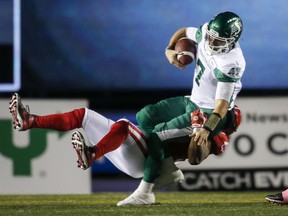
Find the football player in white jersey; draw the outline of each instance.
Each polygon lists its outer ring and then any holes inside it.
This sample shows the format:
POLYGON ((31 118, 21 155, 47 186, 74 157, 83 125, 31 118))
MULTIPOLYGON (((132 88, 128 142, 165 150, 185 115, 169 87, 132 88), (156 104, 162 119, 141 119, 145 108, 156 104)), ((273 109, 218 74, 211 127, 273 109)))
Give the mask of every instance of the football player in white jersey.
POLYGON ((190 27, 181 28, 173 34, 165 51, 165 55, 170 63, 181 69, 186 68, 177 59, 178 52, 174 50, 174 46, 180 38, 187 37, 197 43, 197 48, 196 63, 194 73, 193 86, 191 96, 187 97, 182 97, 170 98, 151 105, 147 105, 137 113, 137 121, 140 126, 145 132, 148 138, 147 143, 149 153, 145 163, 144 176, 139 186, 134 193, 119 203, 119 205, 136 205, 139 200, 146 199, 148 204, 151 199, 152 201, 154 182, 159 174, 163 159, 169 156, 165 151, 165 143, 170 140, 176 137, 184 137, 192 134, 191 142, 188 151, 189 163, 194 164, 200 163, 193 158, 195 146, 207 146, 208 139, 211 139, 235 124, 240 115, 235 114, 234 106, 234 102, 241 88, 241 81, 245 68, 245 61, 242 51, 238 42, 242 32, 243 26, 241 18, 233 12, 224 12, 218 14, 211 20, 198 28, 190 27), (209 117, 200 130, 193 131, 190 122, 191 113, 200 109, 209 117))

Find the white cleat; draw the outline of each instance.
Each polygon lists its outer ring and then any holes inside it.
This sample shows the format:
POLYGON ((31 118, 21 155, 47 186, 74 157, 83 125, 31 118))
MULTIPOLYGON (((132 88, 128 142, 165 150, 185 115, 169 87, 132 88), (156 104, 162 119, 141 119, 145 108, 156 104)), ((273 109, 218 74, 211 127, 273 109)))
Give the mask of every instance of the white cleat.
POLYGON ((29 110, 29 106, 24 107, 24 105, 22 104, 20 96, 16 93, 14 93, 11 97, 11 99, 9 103, 9 109, 12 116, 13 122, 13 128, 19 131, 24 131, 30 129, 34 122, 35 115, 31 115, 29 110))
POLYGON ((92 144, 87 145, 85 144, 85 140, 83 136, 79 131, 75 131, 72 135, 72 144, 77 154, 78 158, 77 163, 78 163, 78 167, 84 170, 88 169, 93 164, 95 155, 96 149, 92 144))
POLYGON ((155 197, 154 193, 148 193, 142 194, 136 193, 132 193, 132 194, 123 200, 117 203, 117 206, 126 206, 135 205, 133 206, 140 205, 150 205, 155 204, 155 197))

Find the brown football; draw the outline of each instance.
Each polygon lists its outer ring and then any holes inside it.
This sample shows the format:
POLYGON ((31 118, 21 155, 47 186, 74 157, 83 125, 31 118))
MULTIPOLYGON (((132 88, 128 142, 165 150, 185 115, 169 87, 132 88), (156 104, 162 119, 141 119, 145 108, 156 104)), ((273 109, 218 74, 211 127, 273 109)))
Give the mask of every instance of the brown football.
POLYGON ((187 65, 192 63, 196 57, 196 54, 197 50, 196 45, 194 41, 188 38, 185 37, 178 40, 175 46, 175 50, 178 51, 182 52, 181 53, 177 55, 177 58, 180 63, 184 65, 187 65))

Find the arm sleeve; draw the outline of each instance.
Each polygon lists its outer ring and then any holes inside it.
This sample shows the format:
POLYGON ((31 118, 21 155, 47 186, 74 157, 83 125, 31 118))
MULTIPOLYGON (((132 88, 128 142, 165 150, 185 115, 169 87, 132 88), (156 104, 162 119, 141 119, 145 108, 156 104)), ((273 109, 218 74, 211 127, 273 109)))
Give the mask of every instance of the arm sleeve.
POLYGON ((198 30, 198 28, 192 27, 188 27, 186 30, 186 36, 190 39, 197 43, 196 35, 198 30))
POLYGON ((234 83, 232 82, 218 82, 216 91, 215 100, 221 99, 226 100, 229 104, 230 102, 230 101, 233 95, 234 89, 234 83))

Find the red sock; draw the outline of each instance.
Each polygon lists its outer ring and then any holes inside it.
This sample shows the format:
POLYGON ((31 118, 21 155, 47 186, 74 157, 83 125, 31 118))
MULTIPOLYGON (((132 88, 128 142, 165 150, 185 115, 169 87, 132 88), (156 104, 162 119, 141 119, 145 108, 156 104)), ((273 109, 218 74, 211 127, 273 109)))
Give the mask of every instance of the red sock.
POLYGON ((81 127, 85 112, 85 108, 80 108, 82 109, 76 109, 70 112, 58 114, 54 114, 43 116, 35 116, 35 119, 33 125, 34 128, 40 128, 53 129, 59 131, 66 131, 81 127))
POLYGON ((111 127, 110 131, 95 145, 97 149, 96 153, 96 157, 95 160, 99 158, 105 154, 112 151, 116 149, 124 142, 128 135, 129 131, 128 125, 129 125, 127 121, 121 120, 119 121, 114 123, 111 127))
POLYGON ((288 189, 287 189, 283 191, 282 194, 284 201, 285 205, 286 204, 288 203, 288 189))

